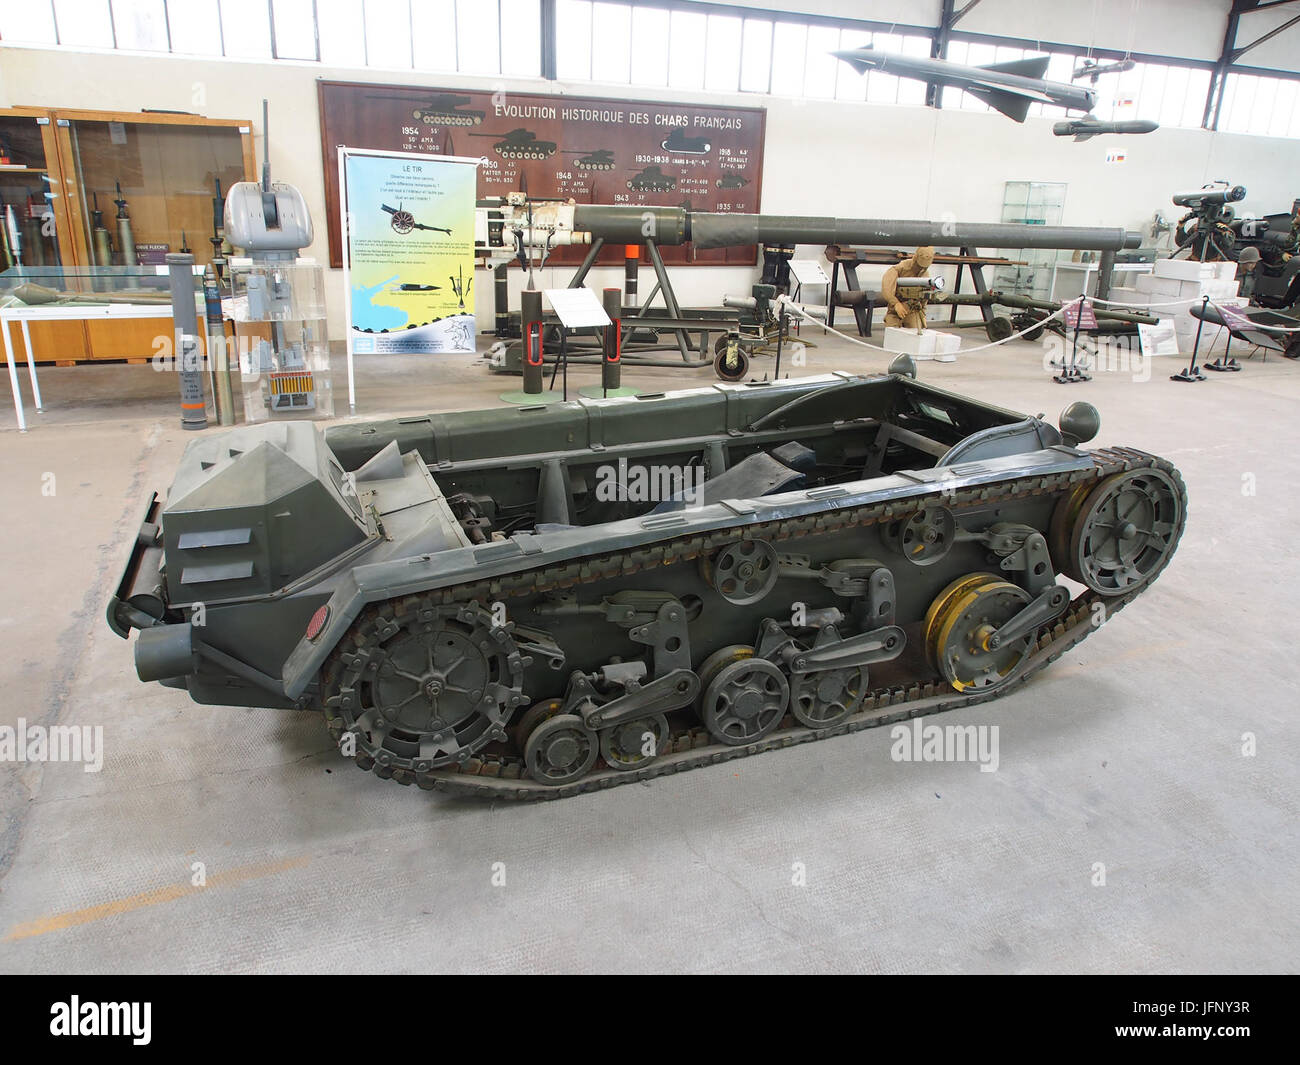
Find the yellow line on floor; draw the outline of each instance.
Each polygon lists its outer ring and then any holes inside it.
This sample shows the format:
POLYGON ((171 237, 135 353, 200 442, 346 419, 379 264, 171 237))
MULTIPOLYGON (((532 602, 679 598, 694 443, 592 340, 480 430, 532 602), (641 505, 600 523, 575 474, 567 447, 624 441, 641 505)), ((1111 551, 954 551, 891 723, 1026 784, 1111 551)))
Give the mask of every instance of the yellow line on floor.
POLYGON ((232 885, 301 867, 308 863, 309 857, 303 856, 274 862, 239 867, 209 875, 204 887, 197 887, 188 882, 173 884, 128 896, 87 908, 48 916, 13 926, 5 937, 6 943, 93 922, 108 917, 206 892, 216 887, 232 885))

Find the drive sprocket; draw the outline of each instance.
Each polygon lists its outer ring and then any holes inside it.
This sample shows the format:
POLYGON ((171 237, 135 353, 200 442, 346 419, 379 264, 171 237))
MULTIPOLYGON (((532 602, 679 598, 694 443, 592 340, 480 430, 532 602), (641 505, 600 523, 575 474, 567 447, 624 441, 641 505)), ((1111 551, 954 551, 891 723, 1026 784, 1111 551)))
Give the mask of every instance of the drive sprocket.
POLYGON ((407 784, 432 770, 465 762, 489 744, 506 738, 505 725, 517 707, 527 701, 522 691, 523 672, 528 663, 512 639, 510 626, 495 623, 490 613, 475 602, 460 604, 435 603, 426 597, 416 596, 379 604, 362 615, 342 641, 326 669, 323 699, 329 731, 341 745, 354 746, 357 765, 407 784))

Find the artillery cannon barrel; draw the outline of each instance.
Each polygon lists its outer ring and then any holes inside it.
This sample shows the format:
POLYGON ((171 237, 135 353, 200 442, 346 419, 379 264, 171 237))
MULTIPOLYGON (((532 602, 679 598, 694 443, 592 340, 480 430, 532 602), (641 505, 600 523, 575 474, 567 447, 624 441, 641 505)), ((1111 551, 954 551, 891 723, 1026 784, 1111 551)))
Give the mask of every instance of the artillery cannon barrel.
MULTIPOLYGON (((1052 301, 1036 299, 1018 294, 989 291, 982 294, 968 293, 946 295, 944 302, 964 306, 975 306, 996 304, 1020 310, 1041 310, 1050 312, 1059 310, 1062 304, 1052 301)), ((1158 324, 1159 318, 1136 310, 1104 309, 1093 304, 1094 312, 1099 321, 1105 320, 1150 325, 1158 324)))
POLYGON ((615 243, 642 243, 647 237, 664 246, 691 242, 700 249, 767 243, 807 244, 936 246, 982 248, 1113 250, 1139 247, 1142 234, 1118 228, 1046 226, 1015 223, 958 223, 921 220, 843 219, 830 217, 707 213, 670 207, 576 205, 574 227, 615 243))

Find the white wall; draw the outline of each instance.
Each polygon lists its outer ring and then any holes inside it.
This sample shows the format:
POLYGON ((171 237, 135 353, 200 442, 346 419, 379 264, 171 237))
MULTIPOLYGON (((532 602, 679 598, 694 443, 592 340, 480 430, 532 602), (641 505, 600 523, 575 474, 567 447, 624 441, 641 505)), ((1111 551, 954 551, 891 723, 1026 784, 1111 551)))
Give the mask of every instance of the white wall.
MULTIPOLYGON (((890 218, 940 218, 949 213, 959 222, 998 221, 1006 180, 1059 181, 1069 183, 1063 224, 1146 228, 1155 210, 1177 218, 1169 194, 1219 178, 1246 185, 1250 194, 1242 207, 1262 213, 1288 210, 1295 195, 1294 176, 1300 169, 1300 141, 1167 128, 1145 136, 1100 138, 1078 144, 1052 136, 1049 121, 1030 119, 1022 127, 998 114, 711 94, 510 80, 505 89, 766 106, 768 110, 762 202, 764 212, 890 218), (1106 149, 1123 146, 1130 160, 1119 166, 1105 164, 1106 149)), ((145 107, 190 110, 212 117, 252 120, 261 161, 261 99, 270 99, 274 175, 301 188, 316 221, 317 239, 308 254, 328 263, 316 78, 484 88, 502 83, 459 76, 331 69, 305 64, 196 60, 0 47, 0 106, 25 105, 135 111, 145 107)), ((734 267, 694 267, 673 270, 674 284, 683 305, 716 306, 724 293, 746 294, 757 270, 734 267)), ((343 336, 341 271, 330 271, 328 298, 333 336, 343 336)), ((474 286, 480 329, 491 328, 491 278, 481 270, 474 286)), ((593 271, 593 284, 621 285, 622 268, 593 271)), ((567 268, 543 272, 543 287, 562 287, 572 270, 567 268)), ((642 298, 654 284, 647 268, 643 269, 642 298)), ((522 287, 522 273, 512 270, 512 293, 522 287)))

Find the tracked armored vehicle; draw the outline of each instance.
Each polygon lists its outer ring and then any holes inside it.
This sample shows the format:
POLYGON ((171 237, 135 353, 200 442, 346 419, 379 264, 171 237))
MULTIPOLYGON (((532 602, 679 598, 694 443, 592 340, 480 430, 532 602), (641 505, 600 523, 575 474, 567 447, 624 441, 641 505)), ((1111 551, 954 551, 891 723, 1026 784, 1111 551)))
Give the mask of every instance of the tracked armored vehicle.
POLYGON ((1080 449, 1098 428, 1095 409, 1076 403, 1061 416, 1060 428, 898 375, 842 375, 336 426, 323 435, 306 422, 245 427, 191 442, 165 502, 151 495, 107 621, 134 644, 139 678, 187 691, 197 703, 315 708, 344 753, 384 778, 450 792, 515 799, 552 798, 680 771, 972 703, 1009 691, 1084 638, 1151 584, 1175 551, 1187 515, 1184 483, 1169 462, 1130 448, 1080 449))
POLYGON ((538 140, 535 132, 523 128, 516 128, 503 135, 484 133, 470 133, 470 137, 488 137, 497 138, 492 149, 504 158, 512 160, 538 160, 548 158, 556 152, 557 146, 555 142, 538 140))
POLYGON ((659 166, 649 166, 636 173, 632 178, 627 181, 627 187, 633 191, 666 193, 675 190, 677 185, 677 179, 676 175, 664 172, 659 166))
POLYGON ((563 150, 563 154, 571 154, 579 156, 573 162, 573 167, 577 169, 595 171, 612 171, 615 167, 614 152, 605 148, 588 151, 570 150, 563 150))
MULTIPOLYGON (((481 110, 462 110, 466 104, 471 103, 472 98, 468 96, 443 93, 429 98, 428 102, 412 109, 412 117, 431 126, 445 126, 464 127, 481 125, 486 113, 481 110)), ((405 96, 384 96, 375 94, 374 98, 408 100, 405 96)))
POLYGON ((661 146, 668 151, 681 154, 707 154, 713 146, 707 137, 691 137, 682 128, 678 127, 672 130, 667 139, 661 142, 661 146))

